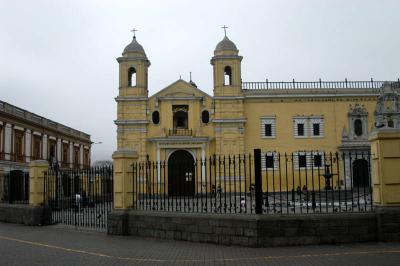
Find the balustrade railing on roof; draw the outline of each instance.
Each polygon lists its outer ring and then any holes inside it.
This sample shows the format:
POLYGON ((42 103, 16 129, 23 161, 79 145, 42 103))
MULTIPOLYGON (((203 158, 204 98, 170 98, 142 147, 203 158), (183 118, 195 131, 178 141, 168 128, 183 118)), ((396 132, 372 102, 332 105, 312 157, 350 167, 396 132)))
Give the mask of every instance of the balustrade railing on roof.
MULTIPOLYGON (((264 82, 242 82, 242 89, 245 90, 270 89, 344 89, 348 88, 350 89, 354 88, 365 89, 377 89, 381 88, 386 81, 375 81, 372 79, 369 81, 347 81, 349 80, 341 81, 326 81, 302 82, 294 81, 288 82, 271 82, 267 80, 264 82)), ((393 87, 400 88, 400 78, 396 81, 388 81, 393 87)))

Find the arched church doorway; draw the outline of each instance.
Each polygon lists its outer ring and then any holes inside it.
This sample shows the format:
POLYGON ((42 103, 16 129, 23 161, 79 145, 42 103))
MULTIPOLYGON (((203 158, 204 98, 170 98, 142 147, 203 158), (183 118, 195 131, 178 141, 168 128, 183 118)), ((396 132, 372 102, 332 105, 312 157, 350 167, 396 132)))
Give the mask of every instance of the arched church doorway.
POLYGON ((193 156, 188 151, 184 150, 177 150, 172 153, 169 157, 168 162, 168 181, 169 195, 174 196, 194 196, 195 192, 195 169, 193 156))
POLYGON ((353 162, 353 168, 352 166, 353 174, 353 187, 356 188, 360 188, 369 187, 370 185, 370 180, 369 169, 367 160, 363 159, 358 159, 353 162))

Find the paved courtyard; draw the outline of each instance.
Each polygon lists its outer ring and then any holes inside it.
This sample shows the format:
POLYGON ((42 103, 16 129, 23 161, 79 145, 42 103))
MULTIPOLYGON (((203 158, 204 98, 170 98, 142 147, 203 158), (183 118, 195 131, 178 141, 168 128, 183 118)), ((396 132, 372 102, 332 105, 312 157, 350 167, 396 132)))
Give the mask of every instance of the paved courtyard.
POLYGON ((400 265, 400 243, 369 243, 345 245, 306 246, 298 247, 268 248, 251 248, 220 246, 208 244, 138 238, 134 237, 124 237, 108 236, 101 232, 79 230, 59 226, 37 227, 29 227, 20 225, 0 223, 0 265, 16 265, 343 265, 400 265))

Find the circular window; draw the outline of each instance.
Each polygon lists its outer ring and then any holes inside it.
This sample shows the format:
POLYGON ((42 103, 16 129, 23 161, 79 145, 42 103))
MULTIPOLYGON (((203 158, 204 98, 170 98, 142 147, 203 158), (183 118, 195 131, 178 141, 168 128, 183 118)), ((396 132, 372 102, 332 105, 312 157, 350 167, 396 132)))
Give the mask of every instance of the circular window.
POLYGON ((152 122, 155 124, 159 124, 160 120, 160 116, 158 111, 154 111, 152 114, 152 122))
POLYGON ((209 112, 206 110, 205 109, 202 113, 202 122, 206 124, 209 123, 209 112))
POLYGON ((362 122, 360 119, 356 119, 354 122, 354 133, 358 136, 362 136, 363 133, 362 122))

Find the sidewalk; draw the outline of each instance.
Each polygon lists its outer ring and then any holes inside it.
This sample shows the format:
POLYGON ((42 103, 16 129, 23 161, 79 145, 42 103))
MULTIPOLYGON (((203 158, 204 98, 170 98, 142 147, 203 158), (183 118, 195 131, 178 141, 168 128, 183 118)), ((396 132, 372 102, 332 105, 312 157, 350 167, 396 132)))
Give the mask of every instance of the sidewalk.
POLYGON ((208 244, 127 237, 108 236, 101 232, 79 230, 59 226, 33 227, 11 224, 0 223, 0 264, 9 266, 14 265, 294 265, 393 265, 400 265, 400 243, 368 243, 347 245, 311 246, 276 248, 251 248, 220 246, 208 244))

